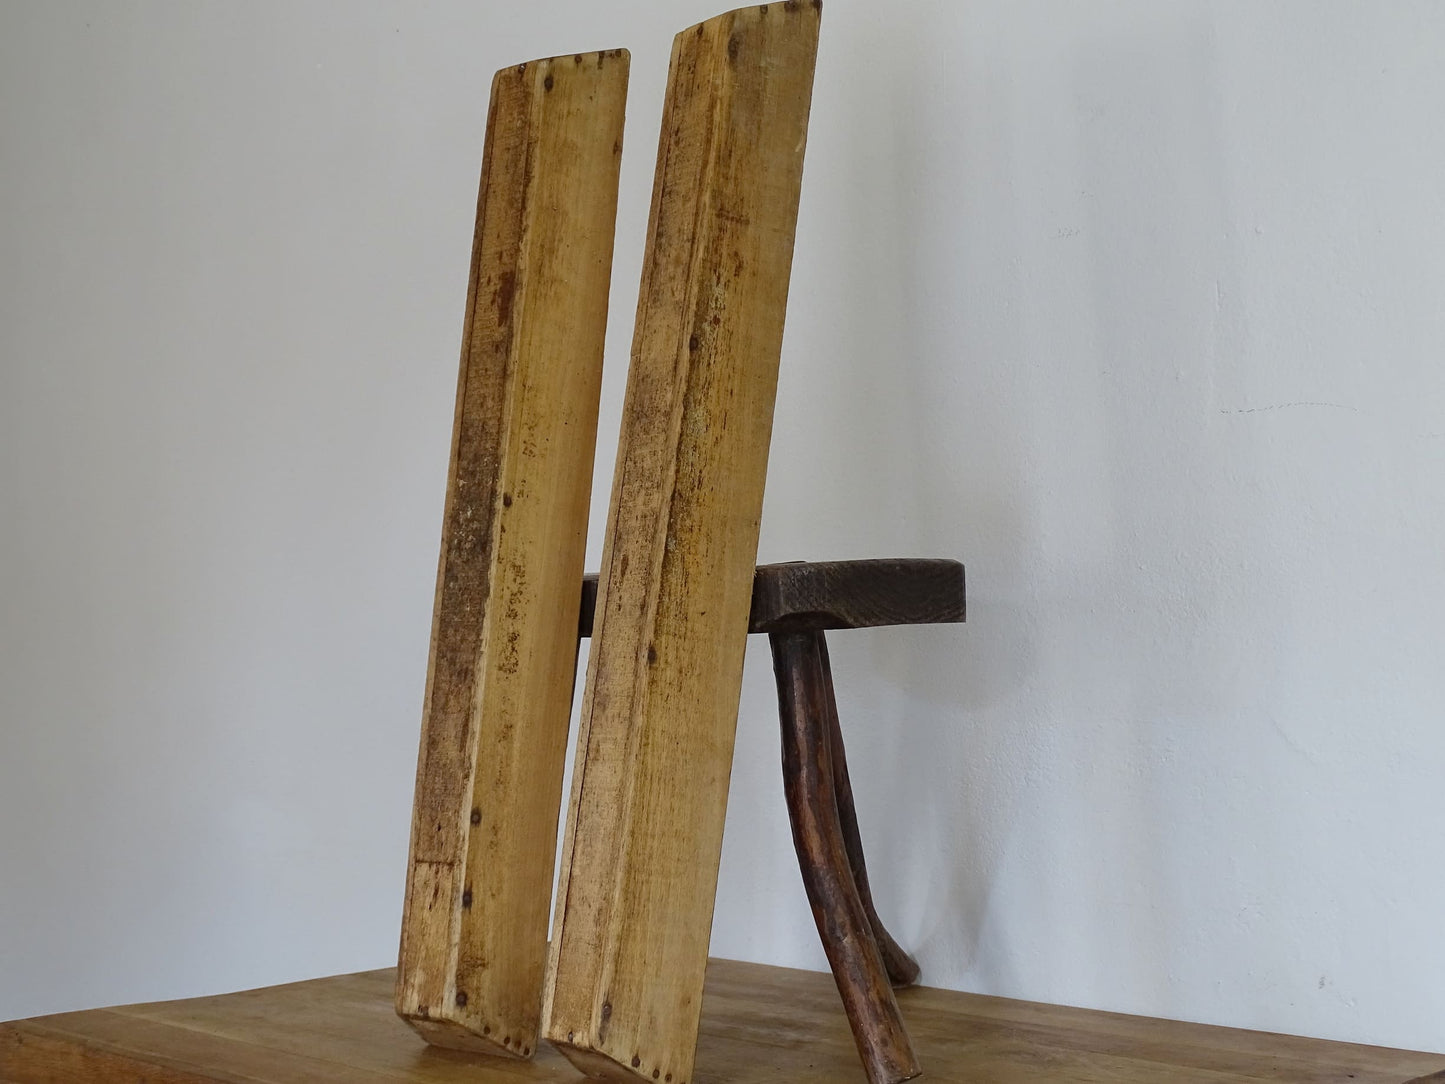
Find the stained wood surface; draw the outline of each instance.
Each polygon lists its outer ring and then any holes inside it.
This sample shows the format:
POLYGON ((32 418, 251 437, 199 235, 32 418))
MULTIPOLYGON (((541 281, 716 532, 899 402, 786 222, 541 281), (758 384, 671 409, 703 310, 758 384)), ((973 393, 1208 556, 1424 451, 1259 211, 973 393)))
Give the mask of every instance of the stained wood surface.
MULTIPOLYGON (((395 973, 389 969, 215 997, 66 1014, 0 1025, 0 1080, 12 1084, 240 1084, 503 1084, 520 1081, 573 1084, 580 1078, 561 1056, 545 1045, 531 1062, 429 1048, 393 1014, 390 1002, 395 973)), ((1247 1084, 1384 1084, 1445 1079, 1445 1055, 1407 1052, 1073 1009, 916 987, 898 994, 925 1070, 922 1080, 950 1084, 1247 1084)), ((695 1081, 705 1084, 861 1084, 865 1079, 831 979, 825 974, 714 960, 708 969, 695 1081)))
POLYGON ((690 1084, 719 861, 817 42, 820 4, 789 2, 746 8, 711 19, 676 36, 670 67, 634 340, 605 546, 556 911, 547 1032, 584 1071, 614 1079, 690 1084))
POLYGON ((534 1052, 539 1032, 557 826, 565 762, 576 629, 594 451, 628 67, 627 53, 617 50, 534 61, 497 72, 492 88, 464 333, 424 714, 395 1008, 432 1042, 520 1056, 534 1052))
MULTIPOLYGON (((965 619, 965 573, 963 564, 949 559, 896 558, 814 562, 791 562, 756 566, 748 627, 750 633, 843 629, 915 624, 958 623, 965 619)), ((592 636, 599 578, 594 572, 583 579, 578 635, 592 636)))

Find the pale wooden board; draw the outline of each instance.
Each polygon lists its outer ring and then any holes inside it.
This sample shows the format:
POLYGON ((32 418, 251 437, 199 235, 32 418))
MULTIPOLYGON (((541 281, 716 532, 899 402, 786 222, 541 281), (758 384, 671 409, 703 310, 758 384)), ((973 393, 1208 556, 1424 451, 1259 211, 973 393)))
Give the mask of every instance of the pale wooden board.
POLYGON ((397 1010, 434 1042, 528 1055, 536 1048, 540 1023, 552 883, 576 653, 576 631, 595 443, 629 57, 618 50, 534 61, 500 71, 494 78, 482 172, 438 577, 396 998, 397 1010))
POLYGON ((618 450, 556 911, 547 1032, 586 1071, 675 1084, 690 1082, 723 827, 820 17, 818 3, 774 3, 721 15, 677 35, 672 54, 620 444, 618 450))
MULTIPOLYGON (((199 1084, 216 1081, 270 1084, 576 1084, 576 1070, 546 1045, 531 1062, 429 1048, 391 1012, 392 969, 215 997, 67 1014, 0 1026, 0 1080, 16 1084, 199 1084)), ((928 1081, 937 1084, 1247 1084, 1395 1084, 1445 1072, 1445 1054, 1425 1054, 1097 1012, 915 987, 899 994, 928 1081)), ((695 1081, 701 1084, 861 1084, 865 1079, 830 975, 716 960, 709 965, 695 1081)))

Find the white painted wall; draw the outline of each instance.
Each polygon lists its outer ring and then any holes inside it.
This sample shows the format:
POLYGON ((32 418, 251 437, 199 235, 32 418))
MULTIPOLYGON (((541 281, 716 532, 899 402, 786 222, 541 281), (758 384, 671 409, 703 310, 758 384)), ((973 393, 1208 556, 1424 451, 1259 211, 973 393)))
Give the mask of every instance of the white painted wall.
MULTIPOLYGON (((1445 1050, 1445 802, 1445 560, 1445 125, 1445 6, 1424 2, 828 2, 762 541, 762 559, 938 554, 967 560, 972 598, 968 626, 837 634, 833 649, 879 904, 933 983, 1018 997, 1445 1050)), ((502 64, 546 53, 628 45, 634 65, 597 493, 608 489, 670 34, 716 9, 702 0, 496 3, 0 3, 0 1017, 228 989, 389 964, 394 955, 462 303, 489 75, 502 64)), ((713 947, 721 954, 821 968, 780 802, 769 661, 752 645, 713 947)))

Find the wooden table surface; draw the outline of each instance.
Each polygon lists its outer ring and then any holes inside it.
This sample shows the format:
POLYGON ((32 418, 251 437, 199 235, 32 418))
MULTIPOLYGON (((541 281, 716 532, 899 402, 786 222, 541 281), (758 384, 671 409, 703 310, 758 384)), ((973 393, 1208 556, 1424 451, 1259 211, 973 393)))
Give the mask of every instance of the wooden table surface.
MULTIPOLYGON (((583 1079, 555 1052, 545 1047, 532 1062, 493 1060, 429 1048, 392 1013, 393 972, 388 969, 213 997, 72 1013, 0 1025, 0 1080, 13 1084, 108 1082, 115 1084, 189 1084, 218 1081, 258 1084, 477 1084, 496 1081, 577 1082, 583 1079)), ((1369 1082, 1445 1081, 1445 1054, 1425 1054, 1134 1017, 915 987, 900 993, 900 1003, 924 1068, 923 1082, 1052 1082, 1369 1082)), ((709 966, 694 1084, 843 1084, 864 1080, 835 988, 827 975, 715 959, 709 966)))

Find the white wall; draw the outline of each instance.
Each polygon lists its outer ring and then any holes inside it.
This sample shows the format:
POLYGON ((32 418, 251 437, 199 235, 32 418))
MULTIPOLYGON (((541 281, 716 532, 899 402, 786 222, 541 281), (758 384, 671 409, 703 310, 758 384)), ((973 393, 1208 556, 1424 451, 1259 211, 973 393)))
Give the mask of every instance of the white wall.
MULTIPOLYGON (((764 559, 956 555, 970 568, 970 624, 836 635, 833 653, 879 905, 935 984, 1035 999, 1445 1050, 1444 913, 1445 589, 1445 190, 1444 7, 1426 2, 828 2, 760 556, 764 559)), ((389 964, 394 956, 471 220, 490 72, 523 57, 626 44, 635 58, 593 531, 595 559, 617 425, 669 40, 710 2, 0 3, 0 1017, 228 989, 389 964)), ((769 660, 751 646, 714 940, 716 953, 821 968, 780 802, 769 660)))

